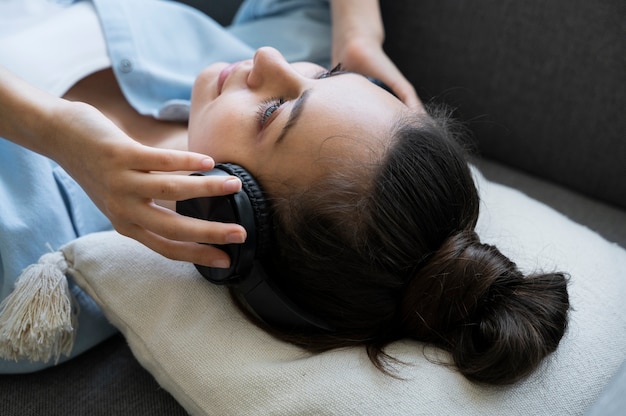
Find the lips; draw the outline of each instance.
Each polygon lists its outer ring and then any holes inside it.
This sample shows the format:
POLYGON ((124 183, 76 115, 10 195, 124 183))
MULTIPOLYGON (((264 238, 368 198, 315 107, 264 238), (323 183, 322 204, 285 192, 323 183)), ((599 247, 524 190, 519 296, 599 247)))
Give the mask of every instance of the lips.
POLYGON ((242 62, 236 62, 227 66, 219 73, 217 85, 217 91, 218 95, 220 95, 222 91, 223 87, 225 83, 228 78, 233 72, 241 63, 242 62))

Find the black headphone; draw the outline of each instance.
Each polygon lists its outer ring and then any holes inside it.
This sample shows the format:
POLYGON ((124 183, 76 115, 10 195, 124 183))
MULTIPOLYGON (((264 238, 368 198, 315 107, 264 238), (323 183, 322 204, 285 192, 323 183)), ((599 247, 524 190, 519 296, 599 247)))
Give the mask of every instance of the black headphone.
POLYGON ((272 242, 272 221, 269 204, 265 199, 262 189, 252 175, 241 166, 233 164, 219 164, 209 171, 192 173, 196 176, 237 176, 242 182, 242 190, 232 195, 195 198, 177 202, 176 209, 180 214, 205 220, 241 224, 246 230, 248 239, 242 244, 215 245, 229 254, 232 265, 226 269, 208 267, 196 264, 197 270, 212 283, 231 287, 236 297, 248 310, 265 323, 273 327, 285 330, 292 329, 320 331, 328 332, 332 329, 321 320, 309 314, 293 303, 276 284, 265 271, 262 261, 269 253, 272 242))

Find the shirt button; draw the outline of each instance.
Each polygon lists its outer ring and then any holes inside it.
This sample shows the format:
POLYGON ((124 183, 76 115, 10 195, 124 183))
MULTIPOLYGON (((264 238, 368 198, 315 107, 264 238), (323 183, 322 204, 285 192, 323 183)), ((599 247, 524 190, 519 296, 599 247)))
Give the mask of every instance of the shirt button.
POLYGON ((122 59, 119 64, 119 70, 123 73, 128 73, 132 71, 133 69, 133 65, 131 61, 127 59, 122 59))

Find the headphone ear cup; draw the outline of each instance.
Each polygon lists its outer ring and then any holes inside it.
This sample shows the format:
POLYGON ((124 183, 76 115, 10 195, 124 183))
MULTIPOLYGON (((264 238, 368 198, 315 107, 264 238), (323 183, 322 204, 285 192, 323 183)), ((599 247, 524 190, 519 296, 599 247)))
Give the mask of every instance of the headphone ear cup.
POLYGON ((239 244, 215 245, 227 253, 232 261, 229 268, 214 268, 196 264, 198 271, 208 280, 215 284, 236 285, 246 279, 253 267, 254 262, 269 253, 271 240, 271 217, 269 213, 269 205, 260 186, 249 172, 240 166, 232 164, 217 164, 214 169, 204 172, 197 172, 191 175, 206 176, 237 176, 242 182, 242 190, 234 194, 218 196, 194 198, 177 202, 176 209, 180 214, 204 220, 240 224, 246 229, 247 235, 246 242, 239 244))
POLYGON ((262 189, 254 177, 245 168, 235 164, 225 163, 216 165, 216 168, 223 170, 231 175, 238 177, 242 182, 242 190, 247 196, 254 214, 254 220, 256 235, 256 252, 255 259, 263 258, 269 251, 271 244, 271 231, 272 227, 269 204, 262 189))

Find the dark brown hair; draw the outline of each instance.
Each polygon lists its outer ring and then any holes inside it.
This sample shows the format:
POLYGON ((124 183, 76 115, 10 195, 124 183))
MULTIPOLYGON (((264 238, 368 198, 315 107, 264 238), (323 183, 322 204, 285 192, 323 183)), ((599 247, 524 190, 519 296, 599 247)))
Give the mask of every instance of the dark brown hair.
POLYGON ((448 351, 460 372, 470 380, 492 384, 512 383, 531 373, 546 355, 555 350, 565 330, 569 305, 565 276, 560 273, 536 274, 525 278, 514 264, 493 246, 482 244, 474 231, 479 212, 479 198, 463 149, 442 119, 423 118, 400 121, 393 135, 392 144, 379 164, 338 167, 305 191, 273 198, 276 221, 276 241, 272 268, 280 285, 298 305, 329 323, 336 330, 331 333, 272 332, 280 338, 316 352, 341 347, 364 345, 372 362, 381 370, 386 371, 385 363, 391 358, 384 351, 385 346, 398 339, 409 338, 432 344, 448 351))

